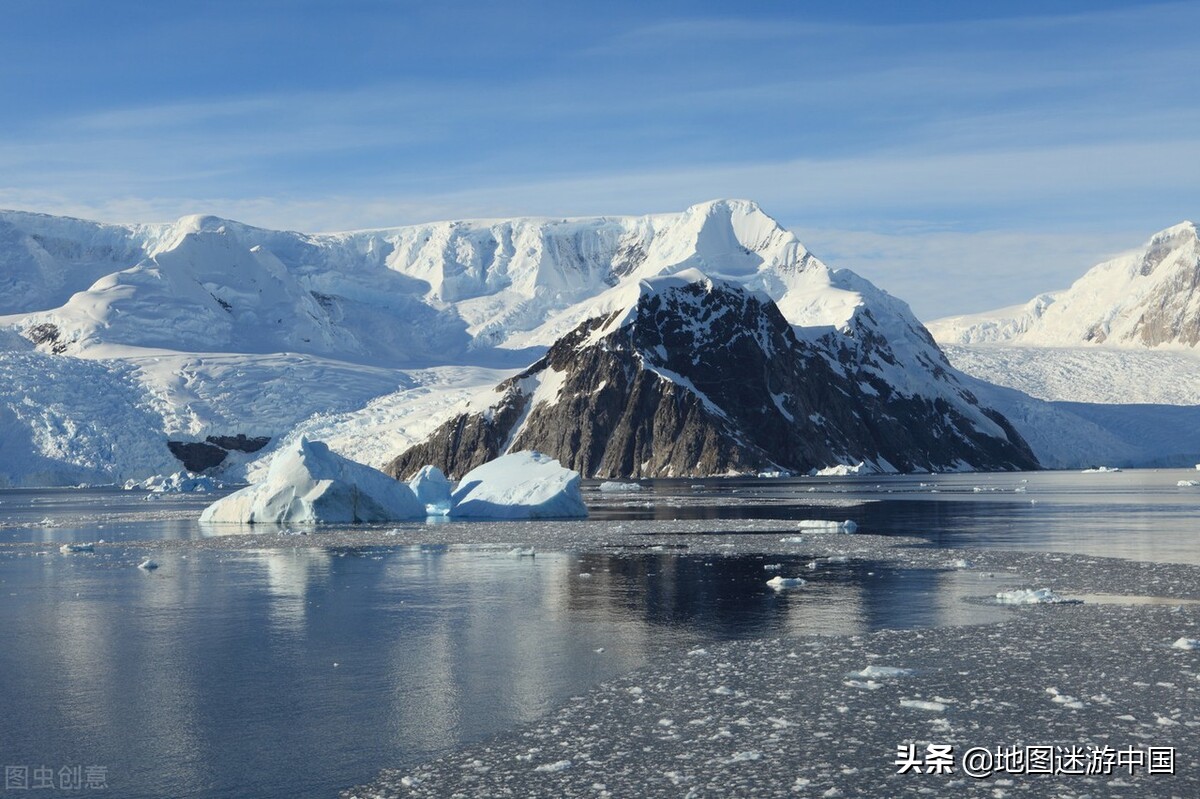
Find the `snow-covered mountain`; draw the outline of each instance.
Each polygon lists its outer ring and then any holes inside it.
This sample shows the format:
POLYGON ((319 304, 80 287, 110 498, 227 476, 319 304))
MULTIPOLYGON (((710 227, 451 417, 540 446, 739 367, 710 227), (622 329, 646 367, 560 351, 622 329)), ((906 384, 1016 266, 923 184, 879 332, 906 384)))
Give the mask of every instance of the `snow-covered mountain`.
POLYGON ((1038 346, 1104 345, 1114 347, 1195 347, 1200 341, 1200 245, 1195 224, 1186 221, 1155 234, 1144 247, 1093 267, 1067 290, 1042 294, 1023 305, 974 315, 950 317, 929 323, 929 329, 938 341, 945 344, 1009 343, 1038 346))
POLYGON ((866 464, 879 471, 1035 468, 1037 462, 1025 443, 1000 414, 982 407, 943 369, 925 371, 926 392, 909 395, 874 371, 873 364, 896 360, 886 339, 856 341, 858 357, 844 357, 848 348, 829 347, 826 334, 803 342, 769 296, 691 269, 641 281, 634 305, 584 322, 556 342, 534 366, 499 385, 490 405, 458 414, 387 467, 401 479, 430 462, 458 476, 509 451, 540 450, 589 477, 675 477, 780 470, 802 473, 836 464, 866 464))
MULTIPOLYGON (((632 305, 642 279, 693 269, 768 293, 800 336, 821 346, 835 360, 908 395, 925 392, 959 404, 957 389, 944 384, 945 360, 907 307, 849 272, 830 270, 751 201, 713 201, 676 214, 582 219, 522 219, 432 223, 385 230, 316 235, 266 230, 208 216, 188 216, 173 224, 118 226, 18 212, 0 212, 0 352, 9 380, 0 386, 0 402, 13 452, 0 482, 76 482, 143 476, 172 466, 167 439, 205 446, 208 436, 269 436, 275 442, 299 429, 318 430, 350 448, 364 442, 353 431, 371 429, 370 454, 379 466, 428 430, 428 421, 410 416, 410 405, 454 411, 432 395, 444 389, 460 403, 470 392, 472 378, 483 388, 495 383, 497 369, 525 367, 581 322, 632 305), (139 422, 120 439, 106 421, 135 412, 139 422)), ((234 478, 252 456, 213 451, 234 478)))
POLYGON ((1040 295, 1024 305, 982 314, 947 318, 928 324, 956 368, 976 379, 975 389, 980 398, 1002 411, 1023 433, 1044 465, 1053 468, 1075 467, 1085 463, 1142 466, 1188 465, 1200 454, 1200 295, 1200 251, 1195 224, 1185 222, 1154 235, 1144 247, 1093 267, 1068 290, 1040 295))
MULTIPOLYGON (((849 271, 829 269, 751 201, 713 201, 676 214, 578 219, 527 219, 445 222, 349 233, 313 234, 265 230, 209 216, 189 216, 171 224, 119 226, 19 212, 0 212, 0 401, 0 485, 94 482, 141 478, 179 468, 169 440, 232 479, 255 473, 282 441, 302 435, 326 441, 338 452, 380 468, 461 410, 491 404, 496 383, 520 373, 587 320, 612 317, 637 306, 645 281, 695 270, 713 282, 769 296, 806 352, 816 352, 850 395, 883 397, 875 425, 902 424, 895 402, 929 404, 985 436, 998 436, 1004 425, 978 403, 975 384, 955 371, 906 305, 849 271), (239 435, 270 438, 265 450, 249 452, 229 443, 239 435)), ((829 457, 881 457, 897 467, 924 463, 842 448, 829 457)), ((993 464, 964 456, 960 468, 993 464)))
POLYGON ((448 222, 343 234, 312 235, 264 230, 213 217, 189 216, 172 225, 115 226, 15 212, 0 212, 4 273, 0 280, 0 327, 14 327, 43 351, 98 357, 136 347, 179 351, 259 353, 283 351, 389 365, 430 365, 471 358, 474 350, 546 347, 585 318, 628 305, 640 279, 694 268, 768 292, 793 324, 816 331, 865 324, 859 308, 870 306, 880 333, 912 339, 917 350, 928 349, 928 338, 905 306, 849 272, 829 270, 753 202, 715 200, 677 214, 583 219, 530 219, 448 222))

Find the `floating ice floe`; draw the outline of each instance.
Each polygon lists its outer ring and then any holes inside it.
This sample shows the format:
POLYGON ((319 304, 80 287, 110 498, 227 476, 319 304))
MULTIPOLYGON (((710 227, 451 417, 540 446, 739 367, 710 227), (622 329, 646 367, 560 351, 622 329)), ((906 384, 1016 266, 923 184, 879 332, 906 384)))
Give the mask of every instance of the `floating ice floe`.
POLYGON ((302 437, 278 453, 272 461, 264 481, 240 490, 208 506, 199 521, 209 523, 281 524, 290 523, 366 523, 426 518, 426 509, 409 486, 377 470, 335 454, 323 443, 302 437))
POLYGON ((599 485, 598 490, 603 493, 634 493, 642 491, 642 487, 640 484, 631 482, 607 481, 599 485))
POLYGON ((508 554, 513 557, 520 558, 533 558, 537 555, 533 548, 522 548, 518 547, 509 550, 508 554))
POLYGON ((1200 481, 1194 480, 1181 480, 1177 482, 1177 487, 1193 487, 1200 486, 1200 481))
POLYGON ((1181 637, 1171 644, 1171 647, 1175 649, 1186 650, 1195 650, 1200 649, 1200 639, 1194 639, 1185 637, 1181 637))
POLYGON ((813 470, 810 474, 814 476, 846 476, 875 473, 874 469, 866 465, 864 461, 854 465, 839 464, 834 466, 813 470))
POLYGON ((947 705, 943 702, 909 699, 900 699, 898 704, 902 707, 938 712, 942 712, 947 709, 947 705))
POLYGON ((142 562, 136 567, 144 571, 151 571, 159 568, 159 564, 155 561, 151 559, 147 559, 142 562))
POLYGON ((452 496, 451 516, 502 519, 526 519, 588 516, 581 494, 581 476, 576 472, 562 467, 557 460, 536 451, 527 451, 501 456, 465 474, 452 496))
POLYGON ((1039 589, 1020 589, 998 593, 994 596, 999 604, 1014 605, 1039 604, 1078 604, 1078 600, 1069 600, 1053 592, 1047 588, 1039 589))
POLYGON ((1046 693, 1051 696, 1051 701, 1069 708, 1076 709, 1083 709, 1084 703, 1075 697, 1061 693, 1057 688, 1051 687, 1046 689, 1046 693))
POLYGON ((1082 470, 1081 473, 1113 473, 1122 472, 1121 468, 1117 467, 1100 466, 1098 467, 1090 468, 1082 470))
POLYGON ((63 544, 59 549, 60 553, 66 554, 86 552, 94 552, 94 543, 88 542, 82 542, 78 543, 71 543, 63 544))
POLYGON ((857 672, 852 672, 849 676, 855 677, 872 678, 892 678, 909 676, 913 674, 913 670, 908 668, 870 665, 857 672))
POLYGON ((788 588, 799 587, 804 585, 808 582, 802 578, 796 577, 788 577, 776 576, 767 581, 767 585, 776 590, 782 590, 788 588))
POLYGON ((848 520, 840 522, 823 520, 801 520, 796 524, 800 529, 815 532, 848 533, 856 533, 858 526, 854 521, 848 520))
POLYGON ((791 476, 789 472, 778 470, 767 470, 756 473, 758 478, 768 479, 772 479, 788 477, 791 476))
POLYGON ((124 485, 124 490, 143 490, 155 493, 201 493, 213 491, 221 488, 225 485, 211 477, 202 475, 193 475, 182 471, 167 475, 156 475, 141 481, 129 480, 124 485))
POLYGON ((441 470, 435 466, 428 465, 423 467, 407 481, 409 487, 421 503, 425 506, 427 515, 434 516, 444 516, 449 514, 452 503, 451 499, 453 486, 451 482, 441 470))

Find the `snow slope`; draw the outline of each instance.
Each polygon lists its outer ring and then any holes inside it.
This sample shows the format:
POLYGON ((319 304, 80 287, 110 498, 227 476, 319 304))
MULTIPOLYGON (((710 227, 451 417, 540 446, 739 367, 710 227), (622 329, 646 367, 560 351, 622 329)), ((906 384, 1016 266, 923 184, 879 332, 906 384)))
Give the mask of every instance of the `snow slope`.
POLYGON ((23 485, 73 485, 81 483, 112 483, 128 477, 144 477, 175 472, 180 466, 167 449, 160 415, 128 364, 89 361, 38 352, 0 352, 0 487, 23 485))
POLYGON ((1044 467, 1052 469, 1073 469, 1101 465, 1126 467, 1181 467, 1196 463, 1200 456, 1200 406, 1156 404, 1111 404, 1076 402, 1050 402, 1032 397, 1022 391, 964 377, 980 401, 1002 413, 1022 435, 1044 467))
POLYGON ((1200 405, 1200 352, 1188 350, 1099 347, 1039 347, 998 344, 944 345, 943 350, 956 368, 987 382, 1015 388, 1043 400, 1109 404, 1200 405))
MULTIPOLYGON (((981 380, 1013 388, 1048 401, 1106 405, 1140 404, 1140 417, 1182 413, 1172 411, 1152 412, 1149 406, 1188 406, 1200 402, 1200 267, 1200 243, 1194 223, 1185 222, 1157 233, 1142 247, 1093 267, 1067 290, 1039 295, 1027 304, 969 316, 950 317, 929 323, 929 329, 957 368, 981 380)), ((1096 409, 1088 418, 1112 422, 1124 411, 1096 409)), ((1170 446, 1179 442, 1156 434, 1155 438, 1170 446)), ((1134 419, 1125 426, 1145 427, 1134 419)))
POLYGON ((1200 458, 1200 353, 1187 350, 1098 347, 1042 347, 982 344, 947 346, 945 351, 956 367, 978 379, 974 393, 1006 415, 1022 433, 1044 465, 1051 468, 1077 468, 1088 465, 1188 467, 1200 458))
POLYGON ((948 344, 971 344, 1005 342, 1044 346, 1104 345, 1122 347, 1168 347, 1193 348, 1200 342, 1200 240, 1194 223, 1184 222, 1156 233, 1143 247, 1095 266, 1065 291, 1039 295, 1025 305, 980 314, 939 319, 928 325, 937 341, 948 344))
POLYGON ((1186 222, 1156 233, 1144 247, 1093 267, 1068 290, 1040 295, 1023 306, 930 322, 929 327, 956 368, 980 380, 978 392, 1013 420, 1045 465, 1073 468, 1086 463, 1130 466, 1187 465, 1200 451, 1200 330, 1200 248, 1195 224, 1186 222), (1050 401, 1042 405, 1029 397, 1050 401))

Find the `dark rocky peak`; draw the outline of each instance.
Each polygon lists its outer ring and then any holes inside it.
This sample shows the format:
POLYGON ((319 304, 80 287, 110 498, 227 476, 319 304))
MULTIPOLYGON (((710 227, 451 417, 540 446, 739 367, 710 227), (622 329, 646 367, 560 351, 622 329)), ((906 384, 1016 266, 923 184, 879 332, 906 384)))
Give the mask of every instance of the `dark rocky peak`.
MULTIPOLYGON (((1015 431, 976 405, 969 413, 945 400, 898 395, 877 375, 865 383, 858 364, 837 362, 855 355, 855 347, 832 352, 799 337, 771 299, 759 293, 691 271, 643 282, 637 302, 625 311, 589 320, 558 340, 541 359, 524 372, 498 386, 499 399, 484 411, 460 414, 442 425, 429 439, 397 457, 388 471, 403 477, 429 462, 456 476, 504 452, 537 449, 590 477, 699 476, 783 469, 796 472, 865 460, 881 468, 905 471, 951 468, 1033 468, 1037 463, 1015 431), (978 429, 981 418, 999 433, 991 435, 978 429)), ((974 397, 958 398, 960 403, 974 403, 974 397)))

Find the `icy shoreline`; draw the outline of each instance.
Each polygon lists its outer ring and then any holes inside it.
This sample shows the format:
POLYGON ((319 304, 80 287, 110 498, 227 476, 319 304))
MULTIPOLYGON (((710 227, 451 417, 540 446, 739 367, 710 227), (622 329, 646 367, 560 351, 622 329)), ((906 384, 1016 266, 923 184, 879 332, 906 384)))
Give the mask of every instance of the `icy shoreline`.
POLYGON ((1013 609, 1010 621, 914 631, 886 630, 855 636, 803 636, 722 643, 677 655, 596 687, 537 722, 414 768, 384 771, 375 782, 342 792, 343 799, 418 796, 600 796, 778 796, 1057 795, 1183 796, 1197 793, 1200 774, 1191 756, 1200 749, 1200 656, 1171 642, 1200 634, 1200 600, 1200 568, 1069 555, 928 548, 919 540, 810 536, 795 546, 774 540, 773 534, 704 535, 681 536, 661 530, 648 541, 674 540, 689 552, 790 554, 800 550, 818 557, 867 557, 905 567, 965 568, 994 574, 998 586, 1052 585, 1065 596, 1143 591, 1177 599, 1156 605, 1131 595, 1128 604, 1042 605, 1013 609), (953 744, 959 756, 970 747, 1054 746, 1175 747, 1175 774, 1126 773, 1060 776, 999 774, 987 779, 968 779, 958 765, 952 774, 896 774, 897 745, 953 744))
POLYGON ((1168 648, 1176 629, 1197 629, 1200 613, 1190 610, 1074 606, 1024 612, 1008 623, 919 631, 883 631, 862 636, 765 639, 708 647, 605 683, 534 724, 412 769, 384 772, 376 782, 341 793, 343 798, 478 796, 658 796, 913 796, 1106 795, 1119 789, 1122 796, 1194 795, 1198 779, 1193 757, 1200 743, 1196 713, 1197 655, 1168 648), (984 779, 967 778, 958 765, 951 774, 897 774, 897 746, 915 742, 919 752, 930 742, 953 745, 958 757, 970 747, 1054 746, 1175 747, 1175 774, 1148 774, 1145 768, 1105 775, 998 775, 984 779), (911 671, 867 682, 849 677, 874 664, 911 671))

